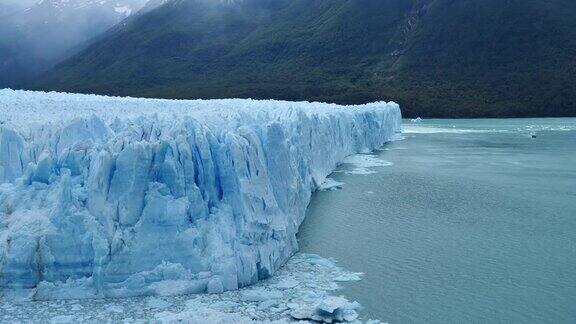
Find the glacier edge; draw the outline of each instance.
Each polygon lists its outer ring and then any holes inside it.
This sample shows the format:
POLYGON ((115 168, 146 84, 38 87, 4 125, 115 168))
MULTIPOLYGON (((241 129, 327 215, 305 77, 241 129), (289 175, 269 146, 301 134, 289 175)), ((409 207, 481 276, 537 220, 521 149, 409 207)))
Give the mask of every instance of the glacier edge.
POLYGON ((273 275, 298 249, 296 235, 313 192, 345 157, 378 149, 400 132, 401 113, 398 104, 381 102, 358 106, 340 106, 331 104, 229 99, 225 100, 192 100, 186 101, 105 97, 101 96, 0 90, 0 291, 3 295, 32 299, 114 297, 200 293, 217 293, 249 285, 273 275))

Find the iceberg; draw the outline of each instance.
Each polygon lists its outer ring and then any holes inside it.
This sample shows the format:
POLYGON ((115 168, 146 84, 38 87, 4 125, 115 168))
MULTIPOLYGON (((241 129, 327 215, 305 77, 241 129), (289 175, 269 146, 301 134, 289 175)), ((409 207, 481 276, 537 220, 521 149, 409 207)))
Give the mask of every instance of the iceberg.
POLYGON ((242 99, 210 100, 174 100, 123 98, 73 94, 18 91, 0 89, 0 294, 6 297, 29 299, 116 297, 204 293, 219 293, 238 289, 270 277, 298 250, 296 235, 311 197, 340 162, 350 155, 369 152, 394 139, 401 130, 401 113, 398 104, 381 102, 355 106, 316 103, 242 99))

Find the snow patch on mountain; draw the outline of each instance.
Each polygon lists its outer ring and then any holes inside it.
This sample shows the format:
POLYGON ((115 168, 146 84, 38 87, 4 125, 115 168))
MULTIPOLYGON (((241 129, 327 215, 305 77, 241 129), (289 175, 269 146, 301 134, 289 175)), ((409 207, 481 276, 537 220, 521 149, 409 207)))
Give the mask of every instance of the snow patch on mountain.
POLYGON ((340 106, 331 104, 244 100, 203 100, 187 101, 106 97, 87 95, 0 90, 0 290, 5 296, 38 299, 105 297, 202 293, 234 290, 270 277, 298 250, 296 235, 313 191, 317 190, 337 165, 350 155, 379 148, 400 132, 400 110, 397 104, 380 102, 359 106, 340 106))
POLYGON ((74 10, 90 8, 109 8, 119 13, 123 14, 130 13, 134 10, 138 10, 144 6, 150 0, 42 0, 30 7, 33 8, 36 6, 51 7, 61 11, 70 9, 74 10))

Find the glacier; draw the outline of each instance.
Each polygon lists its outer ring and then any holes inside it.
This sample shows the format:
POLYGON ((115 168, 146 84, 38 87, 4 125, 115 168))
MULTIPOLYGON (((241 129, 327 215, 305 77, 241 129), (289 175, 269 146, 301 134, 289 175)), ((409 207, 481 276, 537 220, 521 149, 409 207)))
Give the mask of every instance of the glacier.
POLYGON ((193 323, 249 324, 260 323, 272 324, 338 322, 380 324, 379 320, 360 319, 362 307, 356 302, 350 302, 341 297, 334 297, 335 292, 339 287, 337 282, 359 279, 360 274, 351 273, 337 266, 334 260, 325 259, 316 255, 297 253, 271 278, 241 289, 217 294, 176 295, 172 296, 142 296, 112 299, 49 300, 17 303, 0 299, 0 322, 5 323, 193 323))
POLYGON ((239 99, 205 100, 171 100, 109 97, 90 95, 5 90, 0 90, 0 295, 10 298, 33 299, 123 297, 146 295, 173 295, 233 291, 270 277, 298 250, 296 235, 311 197, 337 165, 350 155, 370 152, 393 140, 401 131, 401 113, 398 104, 382 102, 353 106, 318 103, 239 99))

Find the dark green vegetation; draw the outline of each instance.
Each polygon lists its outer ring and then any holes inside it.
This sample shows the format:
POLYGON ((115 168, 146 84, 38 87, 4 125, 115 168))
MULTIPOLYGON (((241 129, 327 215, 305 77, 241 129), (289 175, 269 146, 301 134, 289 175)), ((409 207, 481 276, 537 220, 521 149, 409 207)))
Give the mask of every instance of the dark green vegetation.
POLYGON ((77 55, 61 64, 34 84, 32 88, 119 95, 178 98, 204 98, 243 97, 357 103, 379 100, 394 100, 400 103, 406 116, 449 117, 576 116, 576 0, 246 0, 242 1, 204 0, 176 0, 111 30, 77 55))

